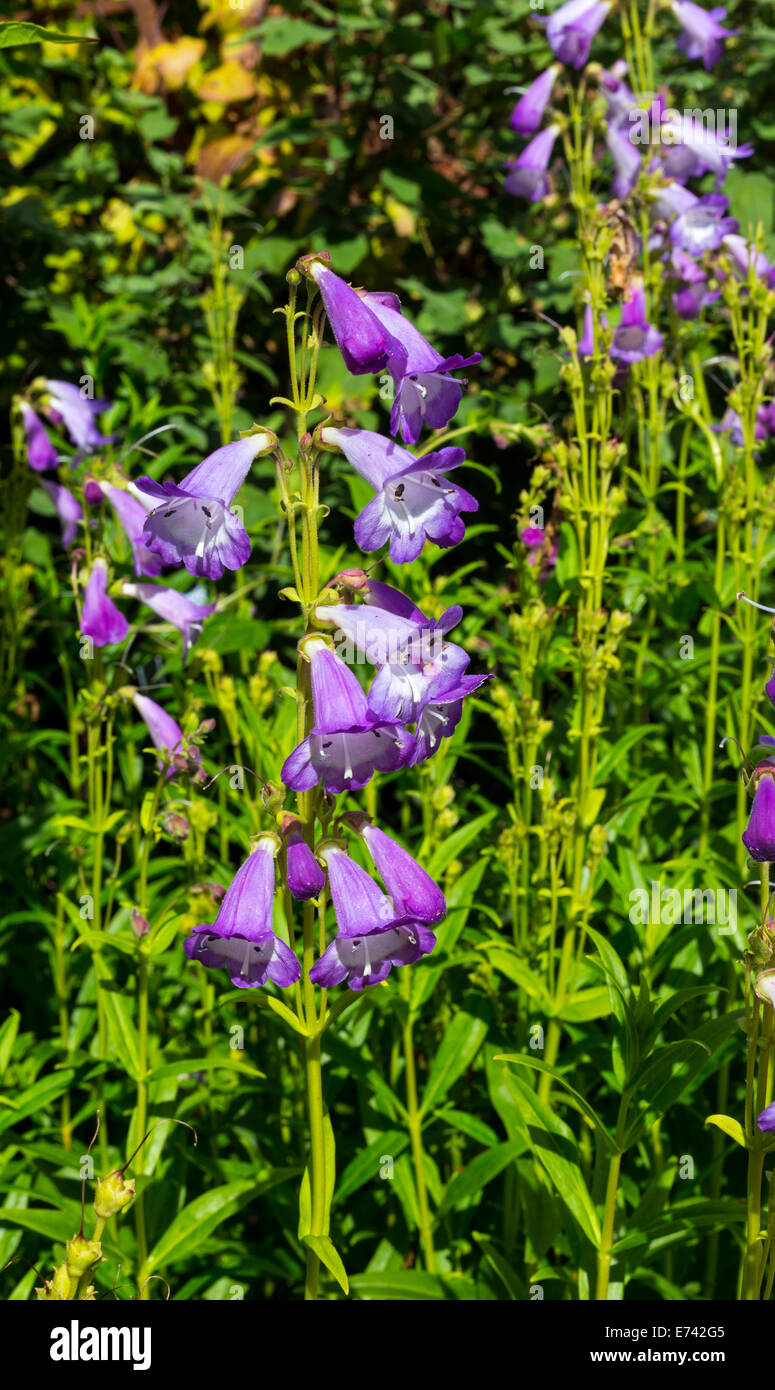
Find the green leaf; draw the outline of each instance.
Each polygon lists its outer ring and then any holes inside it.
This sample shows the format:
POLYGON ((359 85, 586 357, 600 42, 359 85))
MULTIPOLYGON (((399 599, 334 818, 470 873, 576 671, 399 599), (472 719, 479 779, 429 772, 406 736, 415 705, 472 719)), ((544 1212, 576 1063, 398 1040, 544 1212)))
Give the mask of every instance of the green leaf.
POLYGON ((263 1185, 262 1180, 244 1179, 211 1189, 188 1204, 175 1218, 149 1255, 139 1277, 141 1283, 153 1272, 160 1268, 165 1268, 186 1258, 204 1242, 218 1225, 242 1206, 248 1194, 255 1195, 263 1185))
POLYGON ((70 1087, 75 1073, 71 1070, 61 1070, 45 1077, 28 1088, 23 1093, 23 1098, 18 1103, 13 1102, 9 1109, 0 1111, 0 1133, 12 1126, 19 1120, 38 1111, 44 1111, 47 1106, 70 1087))
POLYGON ((316 1236, 308 1235, 303 1238, 305 1244, 317 1255, 319 1259, 333 1275, 346 1295, 349 1293, 349 1285, 347 1275, 342 1261, 329 1236, 316 1236))
POLYGON ((711 1124, 724 1132, 743 1148, 748 1148, 747 1139, 743 1127, 738 1120, 723 1114, 712 1114, 705 1121, 706 1125, 711 1124))
POLYGON ((558 1069, 528 1054, 506 1054, 493 1057, 495 1062, 502 1061, 521 1066, 549 1075, 572 1095, 580 1110, 593 1125, 611 1153, 616 1152, 616 1146, 613 1138, 594 1109, 568 1081, 558 1069))
POLYGON ((143 1080, 138 1037, 126 1000, 114 990, 103 988, 102 995, 108 1028, 112 1043, 125 1070, 137 1081, 143 1080))
POLYGON ((345 1201, 369 1181, 378 1180, 382 1157, 396 1158, 407 1147, 409 1140, 407 1133, 387 1130, 383 1133, 379 1139, 359 1151, 354 1159, 348 1164, 337 1183, 333 1203, 337 1205, 345 1201))
POLYGON ((152 1068, 147 1077, 148 1083, 169 1077, 180 1077, 194 1073, 219 1069, 257 1078, 264 1078, 265 1074, 242 1060, 237 1052, 231 1052, 225 1058, 199 1057, 182 1058, 177 1061, 164 1062, 152 1068))
POLYGON ((60 44, 96 43, 98 39, 94 36, 65 34, 30 22, 8 21, 0 23, 0 48, 46 42, 60 44))
POLYGON ((11 1009, 8 1017, 0 1029, 0 1077, 3 1076, 8 1066, 16 1039, 21 1015, 16 1009, 11 1009))
POLYGON ((517 1139, 499 1144, 474 1158, 464 1169, 453 1176, 446 1189, 436 1214, 436 1221, 465 1203, 496 1177, 516 1158, 525 1150, 521 1140, 517 1139))
MULTIPOLYGON (((324 1138, 325 1184, 323 1230, 317 1234, 328 1236, 330 1227, 330 1212, 334 1194, 335 1182, 335 1141, 333 1129, 328 1110, 324 1108, 323 1126, 324 1138)), ((312 1216, 310 1171, 307 1163, 302 1179, 299 1196, 299 1211, 298 1238, 303 1241, 311 1232, 311 1222, 312 1216)))
POLYGON ((477 1017, 459 1010, 455 1015, 445 1033, 432 1065, 425 1087, 420 1108, 421 1115, 426 1113, 442 1099, 471 1064, 487 1033, 487 1022, 477 1017))

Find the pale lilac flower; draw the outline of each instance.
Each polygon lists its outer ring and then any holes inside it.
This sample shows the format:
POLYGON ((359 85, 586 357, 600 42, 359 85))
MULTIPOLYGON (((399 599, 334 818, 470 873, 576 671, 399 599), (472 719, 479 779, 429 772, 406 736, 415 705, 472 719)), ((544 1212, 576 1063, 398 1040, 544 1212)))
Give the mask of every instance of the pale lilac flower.
POLYGON ((90 453, 112 442, 116 436, 102 436, 96 425, 95 416, 110 409, 112 403, 106 399, 93 399, 83 395, 81 389, 75 385, 61 380, 46 380, 46 386, 49 396, 46 410, 54 423, 63 422, 73 441, 81 452, 90 453))
POLYGON ((520 136, 531 136, 539 129, 546 107, 550 100, 556 79, 561 69, 559 64, 553 64, 534 80, 515 106, 510 118, 511 128, 520 136))
POLYGON ((563 63, 567 63, 579 70, 587 61, 592 39, 603 23, 611 6, 609 2, 601 3, 596 0, 567 0, 545 21, 547 38, 554 53, 563 63))
POLYGON ((184 943, 185 955, 209 968, 224 968, 228 971, 232 984, 240 988, 256 988, 270 980, 281 988, 289 987, 299 980, 301 973, 299 962, 288 946, 273 932, 273 911, 275 876, 274 861, 279 842, 276 836, 267 833, 259 838, 253 851, 240 867, 224 897, 214 925, 195 927, 184 943))
POLYGON ((108 575, 107 564, 101 556, 94 560, 85 591, 82 608, 81 632, 86 636, 91 637, 96 646, 101 647, 112 643, 121 642, 125 639, 128 631, 128 623, 126 619, 107 594, 108 575))
POLYGON ((161 557, 146 546, 143 539, 143 531, 148 514, 153 508, 153 503, 149 497, 142 493, 135 494, 128 489, 117 487, 106 481, 88 478, 85 485, 85 497, 91 504, 100 503, 106 498, 115 512, 132 548, 136 576, 157 577, 163 568, 161 557))
POLYGON ((163 505, 156 507, 144 521, 143 542, 168 565, 184 565, 193 576, 220 579, 225 569, 238 570, 246 563, 251 551, 251 543, 242 523, 230 510, 232 501, 245 480, 255 458, 276 446, 276 440, 265 433, 256 433, 221 447, 208 456, 178 484, 167 481, 161 484, 148 477, 138 480, 137 488, 151 496, 162 499, 163 505))
MULTIPOLYGON (((691 173, 711 171, 717 175, 716 189, 720 187, 729 169, 736 159, 750 156, 754 152, 751 144, 736 146, 721 138, 715 130, 710 129, 687 113, 673 112, 668 120, 662 119, 660 135, 662 142, 671 147, 682 146, 694 157, 695 166, 691 173)), ((666 167, 669 163, 669 155, 662 157, 666 167)))
POLYGON ((200 604, 175 589, 149 584, 126 581, 122 587, 122 592, 128 596, 136 598, 149 607, 160 617, 177 628, 182 635, 182 661, 184 665, 191 646, 195 644, 202 632, 204 620, 214 612, 216 604, 200 604))
POLYGON ((83 521, 83 512, 79 502, 71 492, 62 484, 45 478, 40 478, 41 484, 55 505, 59 518, 62 531, 62 544, 65 549, 70 545, 76 534, 79 521, 83 521))
POLYGON ((609 355, 614 359, 627 364, 632 364, 654 355, 660 350, 663 344, 662 334, 647 321, 646 314, 645 295, 642 288, 635 291, 631 300, 623 303, 620 323, 615 329, 609 355))
POLYGON ((442 891, 430 876, 401 845, 366 818, 356 817, 356 828, 366 844, 373 862, 385 885, 395 911, 431 926, 437 923, 446 915, 446 901, 442 891))
MULTIPOLYGON (((132 702, 145 723, 152 741, 159 752, 166 755, 169 764, 166 775, 167 779, 173 778, 181 771, 186 770, 186 765, 197 764, 201 761, 199 750, 193 743, 186 747, 182 731, 176 722, 158 703, 134 690, 131 695, 132 702)), ((157 765, 160 771, 165 766, 161 760, 157 765)))
POLYGON ((683 30, 676 45, 691 59, 701 58, 707 72, 721 60, 724 39, 739 34, 740 30, 725 30, 719 22, 726 17, 726 8, 718 7, 707 10, 689 0, 671 0, 671 7, 683 30))
POLYGON ((395 443, 372 431, 327 427, 322 432, 322 440, 341 449, 350 463, 374 488, 376 495, 356 519, 355 540, 364 551, 373 552, 390 541, 390 559, 399 565, 417 559, 427 538, 444 548, 462 541, 466 529, 460 513, 476 511, 479 504, 467 491, 448 481, 446 474, 464 462, 465 452, 462 448, 447 447, 418 459, 395 443))
POLYGON ((757 1116, 757 1125, 760 1130, 765 1133, 775 1133, 775 1100, 757 1116))
POLYGON ((559 126, 553 125, 539 132, 528 145, 516 161, 509 162, 506 167, 509 171, 504 184, 505 191, 511 195, 524 197, 533 202, 540 201, 549 193, 551 187, 547 169, 552 156, 555 141, 559 132, 559 126))
POLYGON ((424 706, 419 710, 414 735, 414 746, 407 761, 407 766, 413 766, 426 760, 438 752, 442 740, 451 736, 462 716, 464 698, 472 693, 491 677, 487 675, 467 675, 462 673, 457 675, 456 681, 442 691, 434 691, 424 706))
POLYGON ((20 407, 27 444, 27 460, 30 467, 36 471, 41 471, 56 467, 58 462, 58 454, 39 417, 27 402, 21 401, 20 407))
POLYGON ((673 244, 693 256, 701 256, 704 252, 719 249, 724 237, 737 231, 738 225, 736 219, 724 215, 730 202, 724 195, 712 193, 699 197, 689 194, 693 201, 677 214, 670 227, 670 236, 673 244))
POLYGON ((728 234, 723 237, 722 247, 731 257, 734 268, 741 277, 747 280, 750 270, 753 269, 756 277, 765 281, 769 288, 775 288, 775 267, 769 262, 764 254, 756 250, 743 236, 735 234, 728 234))
POLYGON ((624 198, 631 192, 638 180, 641 164, 641 155, 637 147, 631 140, 627 131, 610 121, 606 130, 606 143, 614 161, 615 173, 612 185, 614 194, 619 198, 624 198))

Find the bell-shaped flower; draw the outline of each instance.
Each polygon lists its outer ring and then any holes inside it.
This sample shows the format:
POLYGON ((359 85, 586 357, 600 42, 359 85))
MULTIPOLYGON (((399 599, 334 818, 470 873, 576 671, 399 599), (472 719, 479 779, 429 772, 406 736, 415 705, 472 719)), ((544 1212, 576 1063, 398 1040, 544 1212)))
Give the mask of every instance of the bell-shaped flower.
POLYGON ((641 164, 641 155, 626 129, 610 121, 606 130, 606 142, 613 159, 615 171, 612 188, 617 198, 626 198, 638 181, 641 164))
POLYGON ((84 635, 90 637, 97 647, 102 647, 112 643, 121 642, 127 637, 128 623, 126 619, 107 594, 108 576, 107 564, 102 557, 97 557, 93 563, 85 591, 82 608, 81 631, 84 635))
POLYGON ((611 6, 609 2, 601 3, 596 0, 567 0, 545 20, 547 38, 553 51, 560 61, 580 70, 588 59, 592 39, 603 23, 611 6))
POLYGON ((673 308, 680 317, 689 320, 696 318, 704 307, 714 302, 719 298, 721 291, 710 287, 707 274, 682 250, 674 250, 671 256, 671 263, 680 278, 679 286, 672 295, 673 308))
POLYGON ((509 171, 504 184, 505 191, 513 196, 522 197, 534 202, 541 201, 549 192, 551 187, 548 172, 548 167, 560 126, 554 125, 539 132, 516 160, 508 163, 506 167, 509 171))
POLYGON ((34 471, 42 471, 56 467, 58 462, 57 450, 50 439, 40 418, 27 402, 22 401, 19 406, 25 432, 28 464, 34 471))
POLYGON ((357 652, 379 669, 367 694, 370 713, 381 719, 405 723, 415 721, 420 706, 436 688, 449 683, 451 671, 464 669, 469 660, 463 649, 443 640, 445 636, 460 620, 463 610, 454 605, 437 621, 428 618, 399 592, 377 581, 368 580, 367 603, 319 606, 316 610, 316 618, 335 627, 334 641, 338 643, 344 638, 348 649, 357 652))
POLYGON ((299 980, 301 973, 299 962, 288 946, 273 932, 273 911, 275 876, 274 860, 279 846, 278 837, 267 833, 259 838, 253 851, 238 870, 223 899, 214 925, 195 927, 184 943, 185 955, 209 968, 224 968, 228 971, 232 984, 240 988, 255 988, 264 984, 267 978, 280 987, 289 987, 299 980))
POLYGON ((639 288, 634 292, 631 300, 624 302, 619 325, 615 329, 610 349, 610 356, 614 359, 627 364, 636 363, 657 353, 663 345, 663 338, 660 332, 647 321, 646 314, 645 295, 643 289, 639 288))
POLYGON ((389 358, 387 364, 395 389, 390 422, 391 434, 396 435, 400 431, 405 443, 416 444, 424 425, 435 430, 445 427, 455 414, 459 405, 465 381, 448 375, 453 370, 478 363, 482 354, 475 353, 467 357, 457 353, 444 359, 401 312, 400 303, 395 295, 369 293, 364 296, 364 302, 378 319, 392 339, 400 345, 401 354, 389 358))
POLYGON ((357 817, 356 828, 366 844, 374 864, 384 883, 396 912, 432 926, 442 920, 446 913, 446 902, 442 891, 429 875, 400 844, 364 817, 357 817))
POLYGON ((762 252, 758 252, 755 247, 742 236, 737 234, 728 234, 723 237, 722 247, 731 259, 733 268, 742 279, 747 280, 751 269, 757 278, 763 280, 769 288, 775 288, 775 268, 762 252))
MULTIPOLYGON (((747 144, 738 146, 723 138, 719 132, 708 127, 688 113, 674 112, 667 119, 663 116, 660 128, 660 136, 662 143, 670 148, 682 147, 693 157, 694 163, 689 176, 709 171, 716 174, 716 189, 720 187, 729 169, 735 160, 753 154, 753 145, 747 144)), ((664 167, 669 170, 669 151, 667 156, 661 156, 664 167)))
POLYGON ((86 500, 93 504, 108 500, 129 540, 132 550, 136 576, 156 577, 162 572, 162 558, 148 548, 142 538, 146 519, 154 504, 146 494, 118 487, 106 481, 91 478, 86 480, 85 491, 86 500))
POLYGON ((162 484, 147 477, 138 480, 137 487, 143 492, 162 501, 145 519, 142 541, 168 565, 183 565, 194 576, 219 580, 226 569, 233 571, 240 569, 250 557, 251 543, 242 523, 229 507, 245 479, 255 458, 275 446, 276 441, 266 433, 259 432, 221 447, 208 456, 177 485, 168 480, 162 484))
POLYGON ((692 202, 679 212, 670 225, 670 237, 674 246, 695 257, 719 248, 725 236, 735 233, 738 227, 736 219, 724 215, 729 205, 729 200, 722 194, 709 194, 699 197, 682 190, 692 202))
POLYGON ((755 774, 753 801, 748 824, 742 836, 742 841, 752 859, 758 862, 775 862, 775 762, 765 762, 759 764, 755 774))
POLYGON ((329 427, 322 430, 322 440, 341 449, 350 463, 373 487, 376 495, 356 519, 354 537, 362 550, 371 553, 390 541, 390 558, 395 563, 402 564, 417 559, 427 538, 445 548, 463 540, 465 525, 459 513, 477 511, 478 503, 467 491, 448 481, 446 474, 464 462, 465 450, 453 447, 444 448, 418 459, 395 443, 372 431, 329 427))
POLYGON ((78 525, 83 519, 83 512, 80 504, 75 496, 62 484, 45 478, 40 478, 41 485, 54 503, 59 518, 62 535, 62 544, 65 549, 71 544, 77 532, 78 525))
POLYGON ((515 106, 510 117, 510 127, 519 135, 524 137, 532 135, 538 130, 551 97, 556 79, 561 69, 559 64, 552 64, 532 82, 515 106))
POLYGON ((71 383, 58 380, 46 380, 48 402, 45 409, 54 423, 62 423, 81 453, 90 453, 112 442, 116 436, 103 436, 97 428, 95 417, 111 408, 111 402, 106 399, 93 399, 83 395, 81 388, 71 383))
POLYGON ((154 746, 165 758, 157 764, 160 772, 167 763, 166 780, 173 778, 181 771, 190 770, 200 763, 200 753, 195 744, 186 744, 182 730, 176 722, 158 703, 136 691, 132 691, 131 698, 132 702, 145 723, 154 746))
POLYGON ((305 901, 319 896, 325 885, 325 875, 312 850, 304 838, 297 821, 292 818, 285 832, 285 837, 287 860, 287 884, 292 896, 299 901, 305 901))
POLYGON ((381 721, 370 712, 366 696, 353 672, 327 646, 324 641, 313 637, 305 640, 304 649, 310 661, 314 722, 312 731, 287 758, 280 776, 285 785, 297 792, 309 790, 320 780, 327 791, 335 793, 363 787, 371 778, 375 770, 392 771, 405 764, 413 748, 412 735, 397 725, 381 721))
POLYGON ((351 990, 358 990, 385 980, 393 967, 412 963, 433 949, 436 938, 426 925, 416 919, 399 914, 366 872, 349 857, 341 846, 331 842, 318 851, 328 868, 329 884, 337 920, 337 935, 310 972, 310 980, 327 988, 346 982, 351 990))
POLYGON ((177 628, 182 635, 182 661, 184 665, 189 651, 202 633, 204 621, 215 611, 216 603, 202 604, 195 602, 186 595, 174 589, 151 584, 126 581, 122 587, 122 592, 128 596, 136 598, 153 610, 157 615, 177 628))
POLYGON ((757 1116, 757 1125, 760 1130, 765 1133, 775 1133, 775 1100, 757 1116))
POLYGON ((425 761, 438 751, 443 739, 451 736, 462 716, 464 698, 480 687, 484 682, 492 678, 486 674, 474 675, 459 674, 453 683, 442 691, 436 691, 420 709, 414 733, 414 747, 406 766, 413 766, 425 761))
POLYGON ((671 9, 682 27, 682 33, 677 40, 677 47, 691 59, 701 59, 707 72, 720 61, 723 50, 723 41, 741 31, 724 29, 719 21, 726 18, 726 7, 716 7, 708 10, 688 0, 671 0, 671 9))
POLYGON ((372 311, 365 298, 333 272, 325 262, 314 259, 308 265, 307 272, 318 286, 333 334, 348 370, 354 374, 376 373, 384 370, 390 360, 399 363, 405 354, 400 342, 393 338, 389 330, 372 311))

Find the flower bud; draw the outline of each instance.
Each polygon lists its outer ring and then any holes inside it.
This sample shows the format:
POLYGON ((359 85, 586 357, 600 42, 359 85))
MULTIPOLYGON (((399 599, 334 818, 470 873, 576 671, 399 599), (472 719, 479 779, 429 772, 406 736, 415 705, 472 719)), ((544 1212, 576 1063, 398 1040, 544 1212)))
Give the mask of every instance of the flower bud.
POLYGON ((102 1248, 99 1240, 88 1241, 83 1235, 78 1234, 66 1243, 66 1265, 68 1273, 72 1279, 78 1280, 93 1266, 102 1258, 102 1248))
POLYGON ((133 1179, 125 1182, 122 1171, 118 1170, 105 1177, 97 1180, 97 1188, 94 1204, 94 1209, 97 1217, 106 1220, 118 1214, 126 1208, 135 1196, 135 1183, 133 1179))
POLYGON ((134 907, 131 914, 130 923, 132 931, 136 938, 140 939, 149 933, 149 924, 146 918, 134 907))
POLYGON ((181 814, 172 812, 165 817, 162 823, 164 831, 174 839, 180 841, 186 841, 190 832, 190 825, 186 818, 181 814))

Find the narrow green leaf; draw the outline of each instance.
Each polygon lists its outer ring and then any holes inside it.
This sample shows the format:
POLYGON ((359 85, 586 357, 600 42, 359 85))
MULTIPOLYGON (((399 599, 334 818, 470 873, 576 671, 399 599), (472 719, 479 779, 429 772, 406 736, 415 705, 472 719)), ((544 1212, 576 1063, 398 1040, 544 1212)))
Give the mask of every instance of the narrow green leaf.
POLYGON ((487 1034, 487 1023, 475 1016, 461 1011, 454 1015, 452 1022, 447 1029, 434 1059, 425 1087, 420 1108, 421 1114, 425 1114, 442 1099, 471 1064, 487 1034))
POLYGON ((308 1235, 303 1238, 305 1243, 318 1257, 335 1278, 345 1294, 349 1294, 349 1285, 347 1275, 342 1261, 329 1236, 318 1236, 308 1235))

